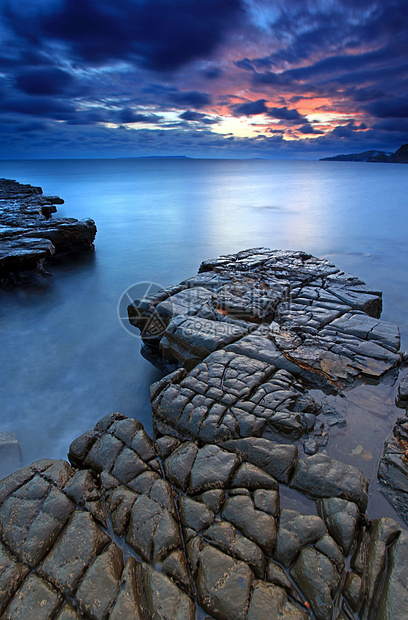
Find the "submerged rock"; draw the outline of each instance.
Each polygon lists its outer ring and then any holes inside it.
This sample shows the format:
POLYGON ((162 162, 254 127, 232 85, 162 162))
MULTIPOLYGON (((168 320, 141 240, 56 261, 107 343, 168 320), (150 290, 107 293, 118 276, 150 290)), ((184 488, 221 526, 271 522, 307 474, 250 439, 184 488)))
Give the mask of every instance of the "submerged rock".
POLYGON ((52 214, 57 211, 55 204, 62 204, 64 200, 53 196, 43 196, 41 187, 35 187, 0 178, 0 282, 22 282, 27 275, 35 271, 45 274, 44 268, 50 257, 86 251, 92 249, 97 227, 91 218, 80 221, 72 218, 52 218, 52 214))

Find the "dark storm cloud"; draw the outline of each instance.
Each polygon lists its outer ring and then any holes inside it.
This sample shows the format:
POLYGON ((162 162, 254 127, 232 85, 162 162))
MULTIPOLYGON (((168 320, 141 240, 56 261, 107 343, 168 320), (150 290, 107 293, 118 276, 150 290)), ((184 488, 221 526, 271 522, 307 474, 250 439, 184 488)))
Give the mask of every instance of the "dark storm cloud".
POLYGON ((194 107, 198 109, 202 108, 211 103, 211 96, 207 93, 195 91, 190 91, 186 92, 180 91, 178 92, 170 93, 168 96, 169 101, 184 106, 186 105, 194 107))
POLYGON ((234 115, 237 116, 250 116, 264 113, 268 112, 268 108, 265 104, 265 99, 261 99, 253 102, 244 103, 233 107, 234 115))
POLYGON ((190 121, 203 123, 207 125, 217 123, 219 119, 213 119, 206 116, 205 114, 190 110, 186 110, 185 112, 179 115, 179 119, 180 118, 186 121, 190 121))
POLYGON ((306 123, 299 128, 299 131, 304 134, 320 134, 320 135, 324 134, 324 132, 313 127, 310 123, 306 123))
POLYGON ((222 68, 215 66, 214 67, 210 67, 205 69, 201 71, 201 73, 206 79, 213 80, 219 79, 223 74, 222 68))
POLYGON ((243 59, 234 62, 235 66, 242 69, 249 71, 253 71, 255 70, 253 64, 251 60, 247 58, 243 58, 243 59))
POLYGON ((207 0, 201 3, 194 0, 65 0, 48 4, 39 3, 37 12, 31 7, 28 15, 21 4, 9 0, 6 5, 6 13, 15 34, 34 43, 39 38, 62 42, 69 46, 77 58, 96 64, 114 60, 135 59, 147 67, 156 71, 174 70, 189 61, 211 53, 224 38, 227 31, 235 24, 242 12, 240 0, 207 0))
POLYGON ((367 109, 373 116, 381 118, 408 118, 408 95, 404 97, 397 97, 380 101, 377 101, 369 105, 367 109))
POLYGON ((282 120, 291 121, 297 123, 303 123, 307 122, 305 118, 295 109, 288 109, 286 106, 281 108, 273 107, 268 110, 268 116, 278 119, 282 120))
POLYGON ((70 102, 43 97, 35 96, 20 96, 22 97, 7 98, 0 101, 0 110, 4 110, 8 112, 13 112, 25 115, 30 115, 34 116, 47 117, 57 120, 69 120, 75 113, 75 108, 70 102))
POLYGON ((359 130, 366 129, 365 123, 358 125, 357 126, 353 120, 345 125, 340 125, 336 127, 330 132, 332 136, 340 138, 350 138, 354 132, 359 130))
POLYGON ((380 122, 374 123, 373 128, 375 130, 385 131, 390 132, 396 132, 398 133, 405 132, 408 137, 408 118, 393 118, 391 119, 384 120, 380 122))
POLYGON ((173 107, 185 108, 186 106, 200 109, 211 104, 212 100, 210 93, 193 90, 191 91, 179 90, 177 86, 172 86, 155 83, 151 83, 143 86, 140 97, 145 99, 147 104, 160 106, 164 108, 173 107))
POLYGON ((35 68, 31 70, 24 70, 16 74, 16 85, 17 89, 27 94, 34 95, 54 95, 61 94, 67 90, 73 81, 72 77, 66 72, 54 67, 47 68, 35 68))
POLYGON ((154 114, 148 114, 137 112, 129 108, 124 108, 119 114, 118 116, 121 123, 129 124, 134 123, 151 123, 155 124, 159 122, 162 117, 158 115, 154 114))

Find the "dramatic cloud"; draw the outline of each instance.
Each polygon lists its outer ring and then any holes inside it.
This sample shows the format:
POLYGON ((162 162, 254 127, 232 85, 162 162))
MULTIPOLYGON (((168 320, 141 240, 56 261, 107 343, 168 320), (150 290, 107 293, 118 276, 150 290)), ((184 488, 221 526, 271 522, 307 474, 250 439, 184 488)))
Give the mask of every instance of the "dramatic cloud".
POLYGON ((203 3, 192 0, 122 0, 118 2, 106 0, 63 0, 59 2, 38 1, 38 11, 31 9, 27 14, 20 2, 9 2, 6 14, 15 32, 28 41, 45 39, 67 43, 75 57, 98 64, 113 60, 136 59, 149 68, 159 71, 173 70, 186 62, 212 53, 239 16, 241 9, 239 0, 207 0, 203 3))
POLYGON ((66 92, 69 88, 73 81, 70 74, 54 67, 48 68, 35 68, 30 71, 24 70, 16 74, 16 85, 17 89, 27 94, 34 95, 57 95, 66 92))
POLYGON ((269 112, 265 103, 265 99, 261 99, 256 101, 246 103, 239 105, 233 107, 234 113, 237 116, 250 116, 269 112))
POLYGON ((2 157, 87 156, 182 154, 197 156, 306 157, 373 149, 394 150, 408 140, 408 17, 407 0, 290 0, 206 0, 29 0, 0 0, 0 136, 2 157))

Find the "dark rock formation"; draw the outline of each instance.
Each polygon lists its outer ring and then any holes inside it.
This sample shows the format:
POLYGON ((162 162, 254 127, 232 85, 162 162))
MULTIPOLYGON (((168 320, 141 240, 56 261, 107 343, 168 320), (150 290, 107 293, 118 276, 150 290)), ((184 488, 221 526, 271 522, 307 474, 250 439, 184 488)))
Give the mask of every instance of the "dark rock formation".
POLYGON ((400 383, 396 402, 399 407, 406 409, 405 415, 397 420, 393 430, 393 437, 385 441, 383 454, 378 469, 378 477, 382 485, 382 492, 387 498, 407 524, 408 522, 408 375, 400 383))
MULTIPOLYGON (((364 375, 379 380, 400 365, 398 328, 380 321, 381 295, 338 269, 307 254, 256 250, 203 263, 199 276, 132 305, 129 311, 154 356, 166 355, 177 369, 152 387, 153 418, 159 435, 153 442, 139 421, 113 412, 71 443, 68 462, 43 459, 0 481, 0 615, 5 618, 89 619, 186 620, 207 617, 216 620, 260 620, 272 618, 334 620, 408 617, 406 552, 408 535, 393 519, 367 520, 368 480, 359 469, 320 453, 301 457, 294 441, 306 438, 317 443, 324 436, 317 419, 336 415, 312 399, 307 388, 317 386, 334 391, 350 387, 364 375), (318 516, 281 506, 282 484, 316 501, 318 516)), ((404 383, 399 392, 402 401, 406 392, 404 383)))
POLYGON ((54 256, 86 251, 92 249, 96 231, 94 220, 86 219, 81 221, 71 218, 52 218, 52 213, 56 212, 55 204, 62 204, 64 200, 53 196, 43 196, 41 187, 33 187, 29 185, 22 185, 14 181, 0 179, 0 282, 4 283, 8 281, 19 282, 24 279, 26 274, 37 270, 43 274, 45 262, 54 256))
MULTIPOLYGON (((280 483, 260 466, 268 453, 270 471, 281 472, 283 448, 265 439, 231 441, 222 446, 184 442, 166 435, 153 442, 138 421, 116 413, 104 417, 93 429, 72 442, 69 453, 70 463, 43 459, 0 481, 0 615, 7 619, 23 618, 162 619, 194 620, 200 607, 211 618, 222 620, 275 618, 310 619, 310 609, 321 620, 350 617, 350 611, 360 618, 382 617, 405 618, 408 613, 408 603, 404 589, 407 577, 406 558, 407 535, 392 519, 380 519, 366 526, 367 521, 355 504, 338 498, 347 484, 339 479, 331 488, 332 496, 319 501, 322 518, 279 507, 280 483), (351 570, 346 571, 343 552, 354 551, 351 570), (239 441, 253 441, 253 445, 238 446, 239 441), (382 616, 371 615, 378 606, 382 616)), ((355 499, 358 506, 365 506, 366 485, 355 487, 355 499)), ((292 460, 288 482, 296 476, 296 451, 285 455, 292 460)), ((361 472, 348 466, 348 476, 361 481, 361 472)), ((322 470, 319 481, 324 487, 326 471, 322 470)), ((333 471, 346 466, 332 462, 333 471)))
POLYGON ((366 162, 400 163, 408 163, 408 144, 404 144, 394 153, 387 153, 383 151, 373 150, 352 154, 343 154, 331 157, 321 158, 320 161, 343 161, 366 162))
POLYGON ((150 359, 166 359, 176 370, 150 388, 155 428, 159 433, 170 433, 182 439, 199 439, 206 442, 221 442, 248 437, 269 437, 280 435, 301 441, 309 455, 327 443, 330 424, 345 422, 312 398, 306 388, 318 387, 327 392, 337 392, 355 384, 363 377, 378 381, 401 363, 399 330, 397 326, 379 320, 382 304, 381 293, 371 290, 358 278, 342 272, 329 262, 301 252, 274 251, 261 248, 203 262, 197 276, 131 304, 128 310, 131 323, 140 328, 150 359))

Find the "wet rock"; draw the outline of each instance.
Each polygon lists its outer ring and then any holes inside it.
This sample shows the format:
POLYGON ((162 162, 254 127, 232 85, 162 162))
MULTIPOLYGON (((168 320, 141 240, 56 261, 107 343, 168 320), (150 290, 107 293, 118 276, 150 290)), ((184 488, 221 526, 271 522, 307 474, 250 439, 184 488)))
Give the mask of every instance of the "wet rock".
POLYGON ((107 505, 110 511, 110 515, 112 523, 113 531, 119 536, 124 536, 127 531, 129 524, 133 506, 137 498, 137 494, 122 486, 114 488, 113 492, 106 494, 107 505))
POLYGON ((372 611, 376 609, 381 596, 381 590, 380 583, 383 576, 387 558, 387 547, 397 538, 401 531, 399 526, 393 519, 387 518, 382 518, 372 522, 369 529, 370 542, 368 550, 367 563, 365 574, 365 581, 366 585, 365 592, 365 599, 361 616, 363 620, 370 618, 372 611))
POLYGON ((259 546, 252 541, 238 533, 237 529, 229 523, 225 521, 218 521, 206 530, 205 537, 209 542, 237 560, 241 560, 247 563, 257 577, 263 577, 265 570, 265 557, 259 546))
POLYGON ((90 563, 103 549, 109 541, 109 537, 96 525, 89 513, 76 511, 71 521, 40 567, 40 573, 60 590, 69 596, 73 595, 78 584, 90 563))
POLYGON ((146 565, 143 565, 143 584, 147 606, 146 610, 149 617, 159 620, 167 620, 167 618, 171 618, 175 620, 193 620, 195 616, 195 610, 193 601, 175 585, 173 581, 163 574, 146 565))
POLYGON ((346 556, 350 553, 351 547, 355 538, 360 514, 356 504, 340 498, 333 497, 320 500, 316 503, 319 516, 324 520, 329 532, 334 539, 342 548, 346 556))
MULTIPOLYGON (((179 361, 190 370, 201 360, 207 360, 221 351, 248 359, 260 369, 259 363, 305 377, 311 383, 335 387, 341 384, 349 384, 362 375, 378 379, 400 363, 400 338, 397 326, 379 320, 382 306, 381 293, 368 289, 361 280, 338 270, 334 265, 301 252, 270 251, 264 247, 206 261, 202 266, 200 275, 143 300, 136 300, 129 308, 130 321, 142 329, 147 319, 155 315, 163 322, 164 336, 157 336, 157 350, 179 361), (135 306, 139 308, 138 318, 132 310, 135 306)), ((290 424, 283 424, 279 417, 268 421, 280 432, 300 432, 296 417, 291 415, 290 424)), ((162 426, 164 416, 158 403, 156 414, 162 426)), ((246 419, 244 424, 251 424, 254 430, 262 433, 261 427, 246 419)))
POLYGON ((198 448, 193 442, 185 442, 174 451, 165 461, 164 467, 167 478, 174 484, 186 492, 189 483, 191 470, 198 452, 198 448))
POLYGON ((304 545, 315 543, 325 535, 327 531, 324 523, 319 517, 312 515, 303 515, 295 510, 287 509, 283 509, 280 513, 278 531, 276 542, 276 546, 273 555, 274 559, 288 567, 292 564, 304 545))
POLYGON ((50 549, 67 522, 74 508, 73 504, 66 496, 37 474, 16 490, 3 503, 0 510, 0 533, 7 546, 18 559, 32 568, 42 560, 50 549))
POLYGON ((64 492, 79 506, 90 512, 96 520, 106 527, 106 517, 103 505, 100 499, 100 494, 90 471, 88 470, 81 470, 71 477, 63 488, 64 492))
POLYGON ((225 496, 225 492, 220 489, 211 490, 204 492, 201 496, 201 500, 208 506, 212 509, 214 513, 218 513, 224 500, 225 496))
POLYGON ((342 590, 342 594, 347 602, 355 613, 360 609, 362 601, 363 595, 363 585, 362 580, 360 576, 353 572, 348 572, 346 579, 345 584, 342 590))
POLYGON ((160 350, 162 355, 171 359, 175 358, 183 363, 184 367, 188 370, 193 368, 211 353, 237 340, 248 333, 248 328, 233 323, 212 321, 204 318, 192 317, 185 318, 183 315, 173 319, 166 328, 165 333, 160 342, 160 350))
POLYGON ((243 458, 259 467, 273 477, 279 481, 287 484, 297 460, 297 447, 289 444, 277 444, 269 440, 258 438, 250 438, 239 440, 231 440, 221 445, 228 450, 235 452, 243 458))
POLYGON ((300 553, 290 572, 296 583, 305 596, 316 616, 317 620, 331 620, 333 612, 333 597, 336 591, 340 581, 340 577, 335 567, 326 556, 320 553, 311 547, 304 547, 300 553))
POLYGON ((317 454, 298 461, 291 482, 292 487, 315 498, 338 497, 352 501, 357 504, 362 511, 366 510, 368 499, 367 492, 369 481, 359 469, 353 466, 348 465, 324 455, 317 454))
POLYGON ((378 604, 378 617, 389 618, 403 618, 408 617, 408 592, 406 587, 408 576, 408 568, 406 560, 408 551, 408 534, 404 530, 391 548, 389 554, 389 567, 388 576, 378 604))
POLYGON ((181 541, 179 528, 174 516, 157 502, 144 495, 140 495, 133 505, 131 515, 128 533, 125 539, 146 562, 155 562, 163 560, 172 550, 181 546, 181 541))
POLYGON ((394 437, 386 441, 384 445, 384 450, 379 464, 378 473, 378 477, 382 485, 381 490, 406 523, 408 523, 408 439, 407 434, 408 420, 404 418, 399 419, 394 427, 394 437))
POLYGON ((88 219, 80 221, 72 218, 63 218, 53 219, 52 215, 57 209, 52 203, 60 204, 64 201, 56 197, 50 197, 42 196, 42 189, 20 184, 14 181, 0 179, 0 281, 3 285, 8 282, 19 283, 23 282, 31 272, 36 272, 46 275, 44 268, 46 261, 55 255, 63 255, 75 252, 81 252, 93 249, 93 243, 96 232, 95 221, 88 219))
POLYGON ((221 488, 228 484, 239 464, 239 460, 237 456, 219 448, 218 446, 207 445, 198 452, 191 471, 190 484, 191 493, 199 493, 210 489, 221 488))
POLYGON ((312 408, 317 414, 320 410, 318 405, 312 398, 307 396, 302 386, 286 370, 280 370, 264 362, 223 350, 212 353, 186 375, 173 375, 171 381, 161 382, 161 386, 156 385, 152 386, 152 405, 155 428, 162 433, 176 432, 179 437, 194 439, 198 438, 210 443, 251 436, 260 436, 269 429, 284 435, 299 437, 305 433, 308 427, 307 416, 312 408))
POLYGON ((240 496, 230 497, 225 501, 222 512, 222 516, 238 528, 244 535, 257 544, 268 554, 271 554, 275 545, 276 537, 276 523, 274 518, 261 510, 256 509, 250 497, 239 495, 240 496))
MULTIPOLYGON (((140 423, 117 413, 106 416, 89 432, 73 442, 70 451, 75 468, 64 461, 41 460, 0 482, 0 615, 12 618, 31 618, 28 608, 39 604, 38 618, 76 620, 81 617, 102 618, 180 618, 195 618, 197 605, 214 618, 228 619, 270 616, 294 618, 308 618, 308 604, 317 618, 327 618, 344 568, 344 556, 319 517, 285 509, 279 510, 278 479, 290 478, 296 456, 296 447, 258 438, 237 439, 220 445, 173 441, 167 437, 152 443, 140 423), (306 596, 306 607, 297 588, 306 596), (287 575, 281 564, 290 569, 287 575)), ((351 561, 352 572, 343 591, 343 617, 353 609, 372 615, 384 592, 394 592, 405 570, 402 566, 403 550, 396 549, 405 534, 392 520, 382 519, 361 528, 356 552, 351 561)), ((334 523, 345 541, 349 530, 334 517, 349 515, 350 502, 337 498, 321 499, 328 525, 334 523)), ((402 602, 396 612, 405 613, 402 602)))
POLYGON ((260 581, 254 583, 253 591, 248 611, 248 620, 257 620, 261 618, 284 618, 288 620, 305 620, 308 616, 307 612, 288 600, 285 590, 277 586, 260 581))
POLYGON ((396 402, 397 406, 401 407, 402 408, 408 408, 408 376, 405 376, 403 380, 401 382, 398 388, 398 392, 396 402))
POLYGON ((165 573, 172 578, 173 581, 180 587, 191 595, 194 594, 185 556, 182 550, 175 550, 165 559, 162 565, 165 573))
POLYGON ((48 582, 32 573, 22 585, 16 594, 8 607, 2 617, 8 620, 21 620, 34 617, 40 620, 47 620, 53 616, 62 600, 62 597, 58 591, 51 586, 48 582))
POLYGON ((276 516, 279 509, 280 502, 279 495, 278 491, 274 491, 267 489, 257 489, 253 494, 253 499, 255 508, 264 512, 271 515, 276 516))
POLYGON ((155 443, 155 447, 156 451, 161 458, 164 459, 168 457, 180 444, 180 441, 174 437, 166 435, 161 437, 157 439, 155 443))
POLYGON ((254 580, 253 572, 245 563, 234 559, 206 543, 200 553, 197 571, 197 587, 201 605, 207 613, 226 620, 236 620, 246 618, 248 609, 251 587, 254 580))
POLYGON ((136 578, 136 568, 137 564, 134 558, 130 557, 127 561, 121 576, 120 590, 117 597, 113 608, 109 617, 112 620, 122 620, 125 618, 133 618, 136 620, 144 620, 140 606, 140 600, 136 578))
POLYGON ((282 588, 287 591, 288 594, 290 594, 291 598, 300 604, 304 604, 297 590, 285 572, 280 565, 276 563, 272 560, 269 560, 267 567, 266 580, 271 583, 282 588))
POLYGON ((122 552, 115 544, 111 544, 101 555, 96 558, 87 571, 81 584, 76 593, 76 599, 82 612, 87 615, 101 620, 106 617, 107 613, 110 608, 112 600, 116 598, 119 590, 121 574, 123 569, 123 559, 122 552))
POLYGON ((271 476, 258 467, 250 463, 243 463, 239 468, 234 477, 231 486, 234 487, 244 487, 249 490, 264 489, 278 490, 279 486, 277 481, 271 476))
POLYGON ((195 532, 199 532, 209 527, 213 523, 215 516, 212 510, 202 503, 193 500, 187 497, 181 496, 178 501, 181 522, 184 528, 190 528, 195 530, 195 532))
POLYGON ((14 595, 23 579, 25 578, 29 571, 28 567, 25 566, 17 561, 9 552, 4 544, 0 542, 0 613, 2 615, 10 599, 14 595))
POLYGON ((340 548, 333 539, 330 535, 326 534, 314 544, 315 549, 327 556, 336 568, 341 575, 345 566, 345 562, 340 548))

